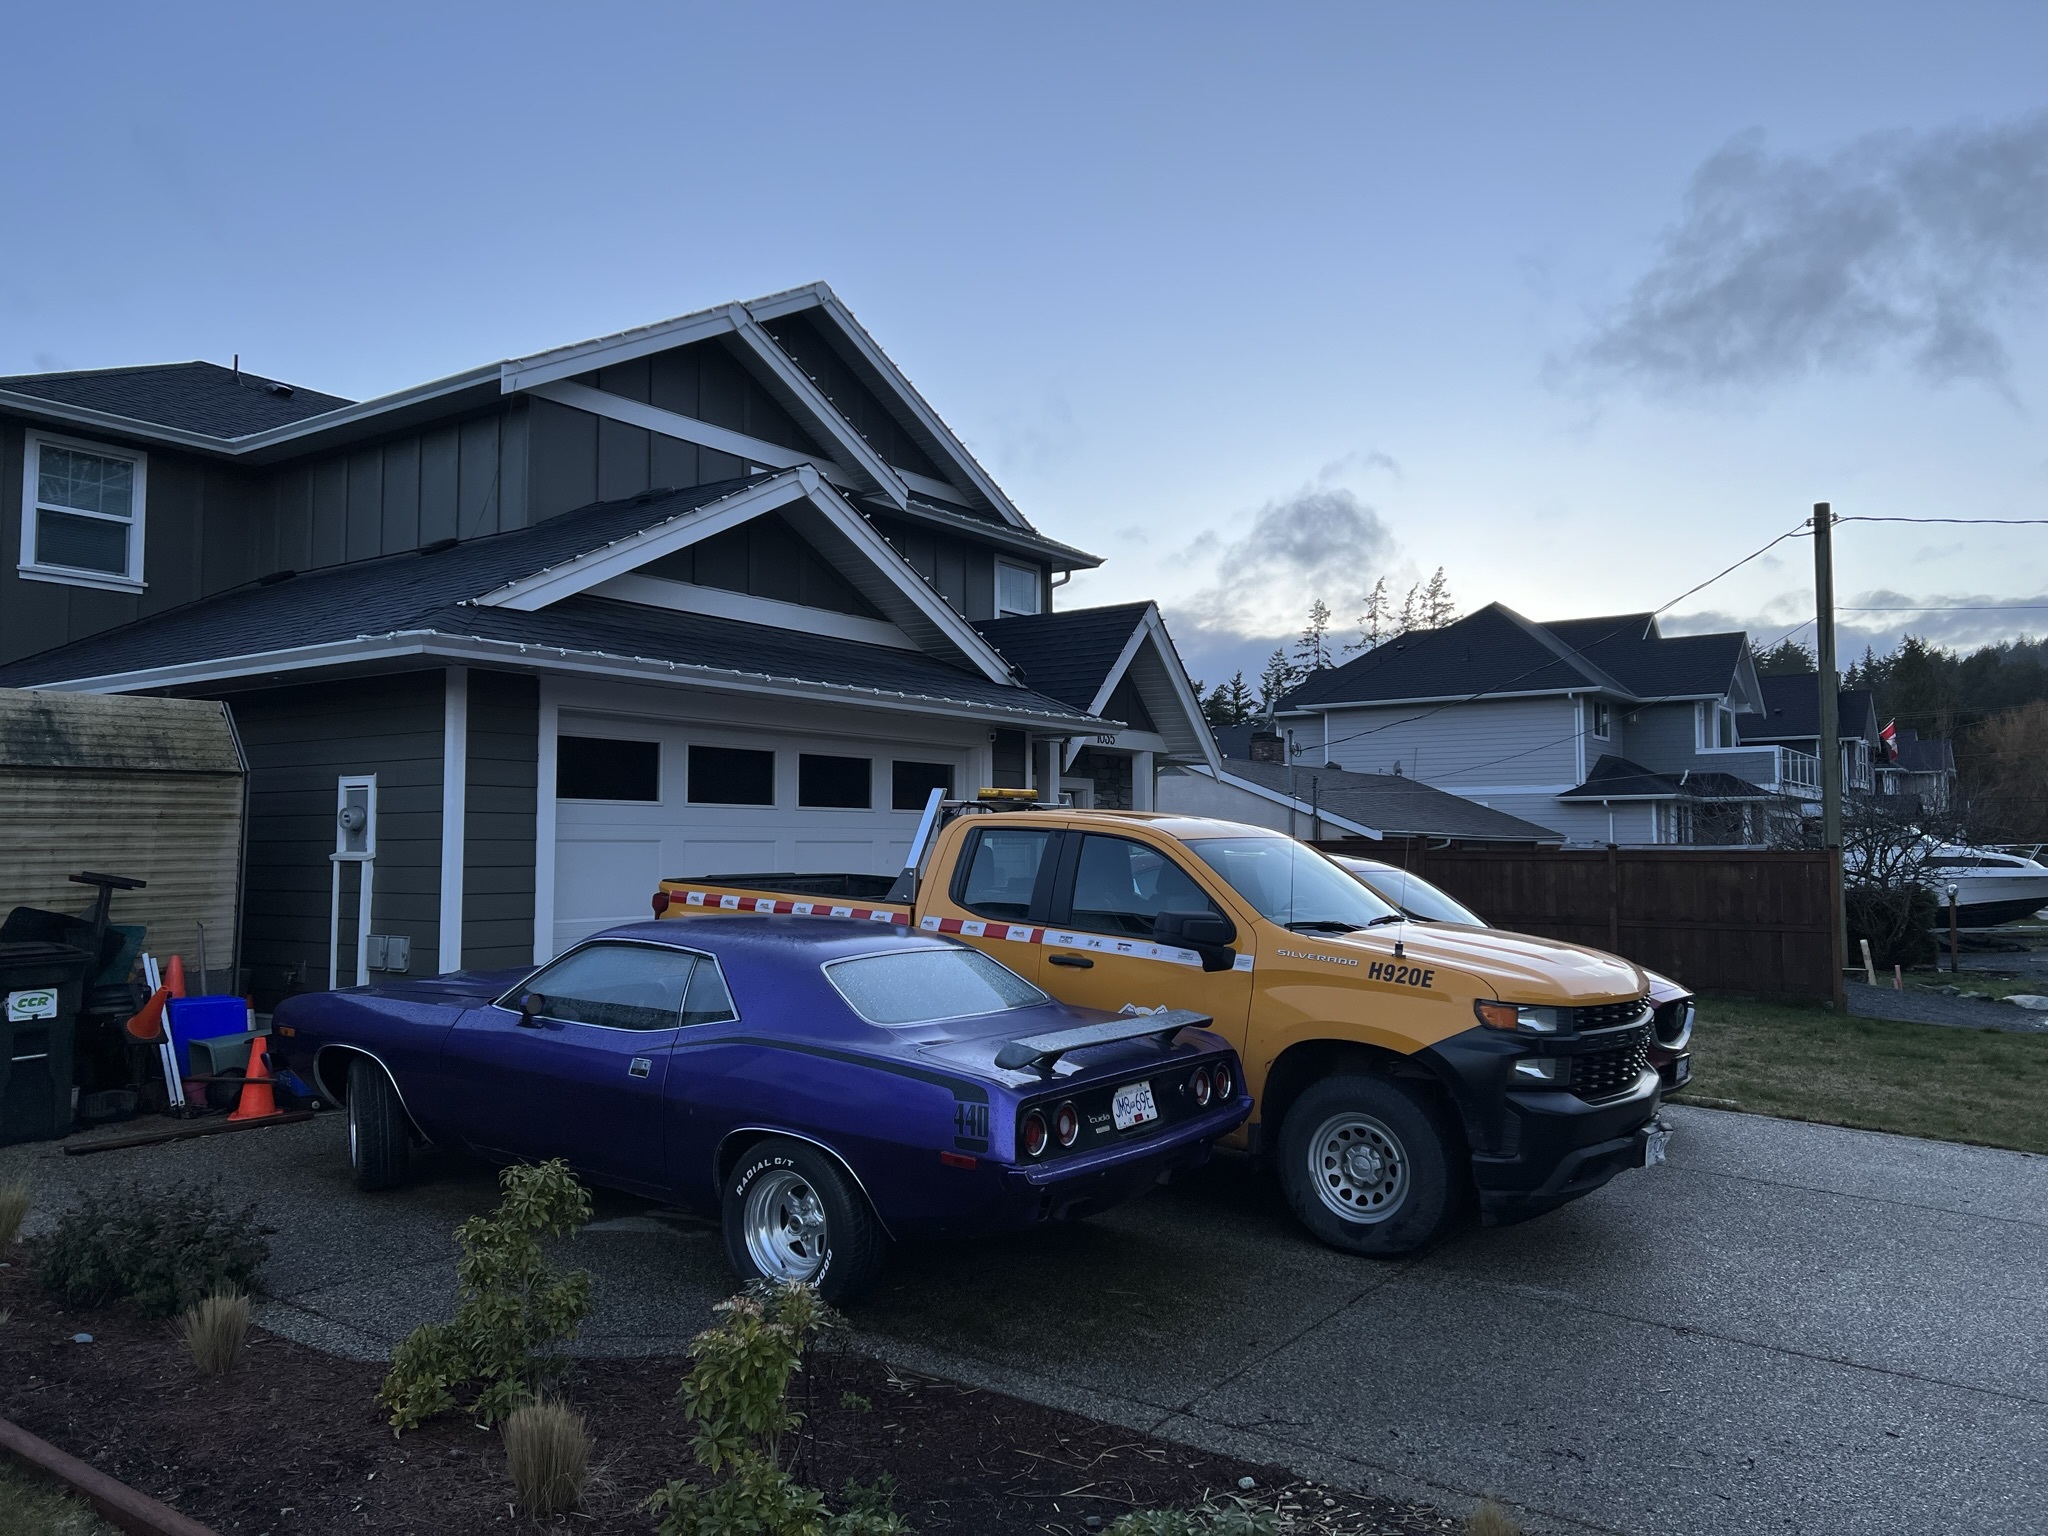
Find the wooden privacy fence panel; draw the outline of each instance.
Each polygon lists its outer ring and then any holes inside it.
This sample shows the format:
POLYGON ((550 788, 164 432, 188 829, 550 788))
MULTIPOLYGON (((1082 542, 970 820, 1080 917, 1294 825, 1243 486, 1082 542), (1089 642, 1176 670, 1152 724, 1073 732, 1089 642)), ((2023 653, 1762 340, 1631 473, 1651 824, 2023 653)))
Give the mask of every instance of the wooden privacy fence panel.
POLYGON ((1668 847, 1591 849, 1429 848, 1418 841, 1324 842, 1322 847, 1406 868, 1448 891, 1496 928, 1525 932, 1610 951, 1698 990, 1836 998, 1844 965, 1835 938, 1835 860, 1828 852, 1668 847))

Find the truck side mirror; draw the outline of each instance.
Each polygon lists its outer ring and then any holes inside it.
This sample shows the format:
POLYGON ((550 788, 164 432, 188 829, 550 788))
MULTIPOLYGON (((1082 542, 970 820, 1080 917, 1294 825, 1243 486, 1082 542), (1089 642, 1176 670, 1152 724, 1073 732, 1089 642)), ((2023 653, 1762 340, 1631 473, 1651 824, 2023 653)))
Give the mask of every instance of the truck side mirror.
POLYGON ((1236 935, 1234 925, 1226 916, 1207 910, 1190 911, 1163 911, 1156 915, 1154 921, 1154 939, 1194 950, 1201 957, 1204 972, 1226 971, 1234 967, 1236 955, 1232 945, 1236 935))

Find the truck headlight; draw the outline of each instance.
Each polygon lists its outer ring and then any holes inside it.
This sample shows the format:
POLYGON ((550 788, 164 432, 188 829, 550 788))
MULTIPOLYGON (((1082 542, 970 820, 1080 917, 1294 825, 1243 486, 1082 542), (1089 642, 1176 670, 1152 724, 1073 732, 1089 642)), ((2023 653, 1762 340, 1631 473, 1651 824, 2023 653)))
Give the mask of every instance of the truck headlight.
POLYGON ((1474 1010, 1479 1022, 1487 1027, 1505 1031, 1538 1034, 1557 1034, 1564 1028, 1561 1010, 1554 1007, 1535 1005, 1522 1005, 1490 1000, 1475 1001, 1474 1010))

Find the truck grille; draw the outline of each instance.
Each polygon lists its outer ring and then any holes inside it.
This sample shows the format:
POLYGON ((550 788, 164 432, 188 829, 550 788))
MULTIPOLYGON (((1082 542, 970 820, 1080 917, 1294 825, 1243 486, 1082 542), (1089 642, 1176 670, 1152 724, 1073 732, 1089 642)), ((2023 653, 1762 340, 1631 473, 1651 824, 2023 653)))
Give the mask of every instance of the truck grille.
POLYGON ((1622 1037, 1623 1043, 1595 1051, 1578 1054, 1573 1059, 1571 1091, 1583 1099, 1598 1100, 1622 1094, 1634 1087, 1640 1074, 1648 1065, 1649 1026, 1643 1024, 1622 1037))
POLYGON ((1646 996, 1618 1003, 1580 1007, 1569 1010, 1573 1029, 1579 1033, 1603 1030, 1633 1023, 1650 1004, 1646 996))

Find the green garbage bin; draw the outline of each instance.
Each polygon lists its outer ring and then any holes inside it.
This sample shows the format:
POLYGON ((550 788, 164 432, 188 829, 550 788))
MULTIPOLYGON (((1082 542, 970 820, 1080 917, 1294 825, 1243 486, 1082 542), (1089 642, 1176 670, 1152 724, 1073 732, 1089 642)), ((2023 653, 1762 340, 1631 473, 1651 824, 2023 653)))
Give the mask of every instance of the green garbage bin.
POLYGON ((60 1137, 72 1128, 75 1033, 86 973, 94 957, 67 945, 41 941, 0 943, 0 1144, 60 1137))

